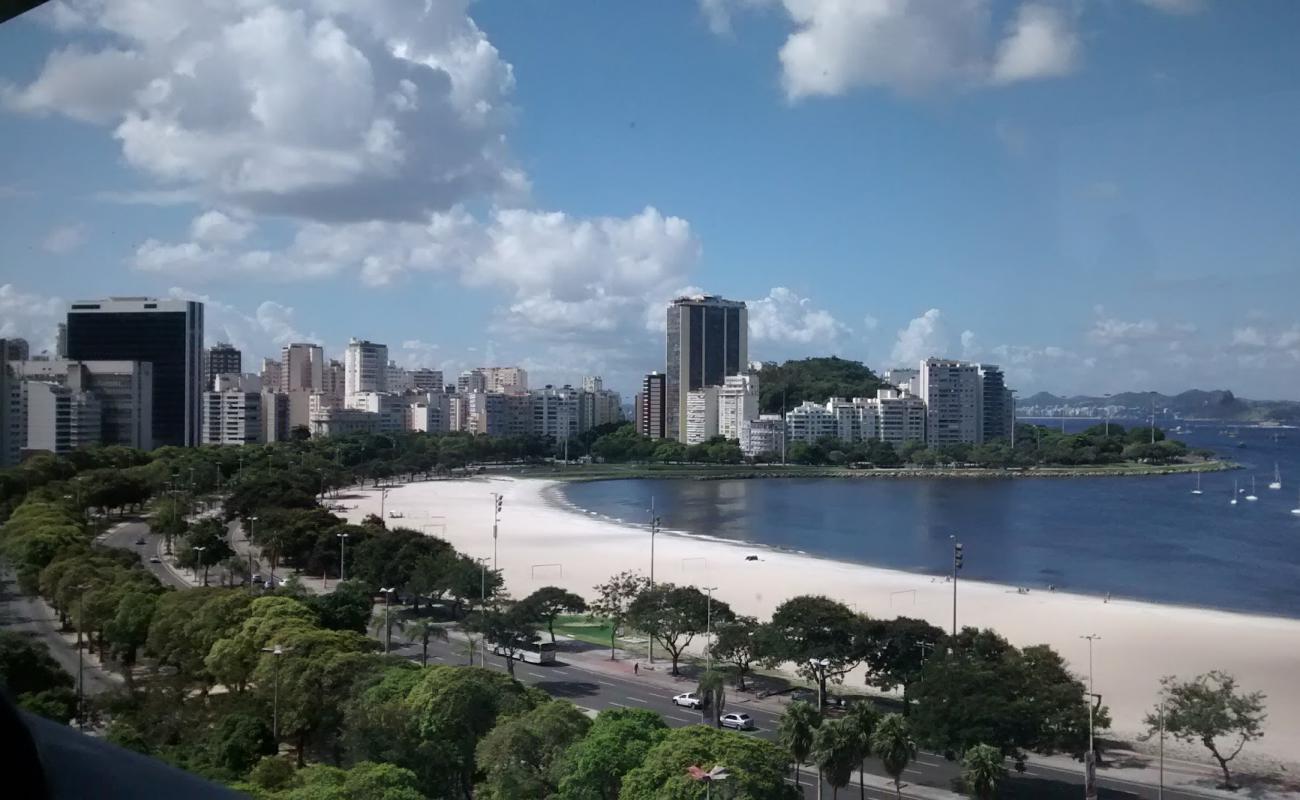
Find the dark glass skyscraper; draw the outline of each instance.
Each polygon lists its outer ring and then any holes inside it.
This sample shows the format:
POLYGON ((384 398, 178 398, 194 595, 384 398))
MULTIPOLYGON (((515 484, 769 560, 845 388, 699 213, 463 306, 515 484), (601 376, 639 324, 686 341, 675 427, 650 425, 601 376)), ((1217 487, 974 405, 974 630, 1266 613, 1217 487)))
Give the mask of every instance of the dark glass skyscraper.
POLYGON ((206 351, 205 366, 205 381, 204 390, 210 390, 214 388, 216 376, 228 374, 240 374, 242 370, 242 355, 240 350, 227 343, 219 343, 206 351))
POLYGON ((685 441, 686 396, 689 391, 705 387, 722 385, 727 376, 741 373, 747 365, 747 309, 743 302, 726 300, 716 296, 703 295, 675 299, 667 310, 665 403, 666 437, 685 441))
POLYGON ((68 358, 79 360, 118 360, 148 362, 153 365, 152 435, 154 446, 193 446, 199 443, 203 384, 202 351, 204 324, 204 304, 193 301, 133 297, 75 302, 70 306, 67 325, 68 358))

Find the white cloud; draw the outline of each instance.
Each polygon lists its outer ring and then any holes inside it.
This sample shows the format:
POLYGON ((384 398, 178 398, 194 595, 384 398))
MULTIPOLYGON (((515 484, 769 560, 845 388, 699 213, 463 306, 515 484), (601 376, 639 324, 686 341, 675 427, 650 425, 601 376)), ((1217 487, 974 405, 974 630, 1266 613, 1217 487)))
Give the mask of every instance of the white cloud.
POLYGON ((981 348, 977 340, 976 334, 970 330, 966 330, 961 333, 960 338, 963 359, 972 360, 977 358, 981 352, 981 348))
POLYGON ((194 219, 191 224, 191 236, 195 241, 211 244, 232 244, 242 241, 254 227, 251 223, 234 219, 218 210, 212 210, 204 213, 194 219))
POLYGON ((1079 43, 1070 21, 1060 9, 1038 3, 1027 3, 1019 8, 1015 21, 1000 44, 992 69, 991 80, 996 83, 1007 83, 1066 75, 1072 71, 1078 59, 1079 43))
POLYGON ((878 318, 869 314, 864 316, 862 322, 864 330, 868 332, 873 332, 878 329, 880 322, 878 318))
POLYGON ((65 255, 79 248, 85 242, 85 226, 79 223, 59 226, 52 229, 42 242, 43 250, 58 255, 65 255))
POLYGON ((33 353, 53 349, 56 327, 66 311, 64 300, 54 296, 49 297, 21 291, 12 283, 0 285, 0 338, 21 337, 28 340, 33 353))
POLYGON ((926 358, 934 356, 939 357, 946 356, 950 343, 948 333, 940 310, 932 307, 922 315, 911 320, 905 328, 898 331, 897 338, 891 353, 893 364, 909 367, 926 358))
POLYGON ((206 294, 198 293, 182 287, 172 287, 167 294, 173 298, 200 301, 204 303, 205 341, 209 346, 219 341, 231 343, 242 351, 245 372, 256 372, 262 357, 279 358, 280 348, 285 344, 298 341, 321 341, 315 332, 304 332, 299 326, 295 309, 273 300, 262 301, 253 311, 246 311, 206 294))
POLYGON ((1232 344, 1235 346, 1254 348, 1261 348, 1266 347, 1268 343, 1262 331, 1258 327, 1249 326, 1242 328, 1238 328, 1233 331, 1232 344))
POLYGON ((1154 9, 1168 13, 1181 14, 1189 14, 1198 12, 1203 9, 1205 4, 1204 0, 1139 0, 1140 3, 1154 9))
POLYGON ((815 343, 824 346, 835 346, 842 335, 848 335, 852 331, 826 310, 813 308, 811 299, 798 295, 786 287, 774 287, 765 298, 747 301, 750 338, 756 342, 788 343, 806 345, 815 343))
POLYGON ((71 47, 51 52, 39 76, 26 86, 4 85, 3 102, 14 110, 38 114, 57 113, 91 123, 111 125, 127 163, 171 188, 191 190, 214 204, 318 220, 418 219, 471 198, 501 194, 517 200, 529 183, 510 158, 504 138, 512 113, 513 71, 467 14, 468 0, 451 0, 430 4, 385 0, 359 5, 331 0, 249 0, 237 3, 195 4, 186 0, 78 0, 61 4, 50 15, 56 28, 71 29, 105 43, 97 51, 71 47))
POLYGON ((720 35, 728 35, 732 32, 731 19, 734 11, 760 8, 773 5, 776 0, 699 0, 701 9, 712 31, 720 35))

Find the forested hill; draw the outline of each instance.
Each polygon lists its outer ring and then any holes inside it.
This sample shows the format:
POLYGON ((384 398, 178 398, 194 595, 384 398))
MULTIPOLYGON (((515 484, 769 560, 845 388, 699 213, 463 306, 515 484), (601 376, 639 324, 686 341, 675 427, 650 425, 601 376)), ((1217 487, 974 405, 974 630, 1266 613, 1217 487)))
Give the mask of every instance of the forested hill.
POLYGON ((774 362, 765 362, 759 375, 761 413, 781 413, 783 402, 785 409, 792 408, 807 400, 823 404, 829 397, 874 397, 877 389, 884 385, 882 380, 871 370, 862 363, 831 356, 791 360, 778 365, 774 362))

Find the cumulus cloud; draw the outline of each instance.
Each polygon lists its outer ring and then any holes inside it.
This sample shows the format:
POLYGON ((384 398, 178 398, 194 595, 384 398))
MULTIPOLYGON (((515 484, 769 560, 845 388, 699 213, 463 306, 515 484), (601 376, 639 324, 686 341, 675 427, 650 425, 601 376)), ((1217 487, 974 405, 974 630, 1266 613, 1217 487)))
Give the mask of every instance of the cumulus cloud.
POLYGON ((1196 332, 1195 325, 1184 322, 1162 323, 1152 319, 1126 320, 1108 314, 1104 307, 1099 306, 1094 309, 1096 315, 1092 327, 1086 332, 1086 338, 1093 343, 1114 348, 1123 348, 1138 344, 1150 342, 1167 342, 1182 339, 1196 332))
POLYGON ((1078 59, 1079 43, 1070 20, 1059 8, 1036 3, 1027 3, 1020 7, 1015 20, 999 47, 992 69, 991 80, 996 83, 1006 83, 1065 75, 1072 71, 1078 59))
POLYGON ((877 330, 880 324, 880 320, 875 316, 868 314, 863 317, 862 324, 865 331, 870 332, 877 330))
POLYGON ((852 331, 826 310, 813 307, 811 299, 799 295, 785 287, 774 287, 765 298, 747 301, 750 338, 756 342, 793 343, 804 345, 816 343, 825 346, 835 346, 842 335, 848 335, 852 331))
POLYGON ((894 364, 909 367, 928 357, 944 357, 947 353, 950 343, 948 332, 941 311, 933 307, 920 316, 912 319, 905 328, 898 331, 896 340, 890 355, 894 364))
POLYGON ((251 223, 235 219, 219 211, 214 210, 203 213, 191 222, 191 236, 195 241, 212 244, 230 244, 242 241, 254 227, 251 223))
POLYGON ((296 310, 292 307, 273 300, 265 300, 249 311, 207 295, 182 287, 171 287, 167 293, 172 298, 204 302, 205 344, 209 346, 220 341, 231 343, 242 351, 245 371, 256 371, 260 359, 264 357, 278 358, 282 345, 299 341, 321 341, 315 332, 303 330, 298 322, 296 310))
POLYGON ((12 283, 0 284, 0 338, 19 337, 27 339, 33 352, 53 349, 56 327, 66 311, 66 303, 58 297, 22 291, 12 283))
POLYGON ((40 74, 29 85, 3 85, 0 96, 10 109, 33 114, 56 114, 111 127, 127 163, 172 188, 187 189, 222 205, 318 220, 417 219, 482 194, 516 197, 527 191, 528 179, 512 161, 505 143, 514 81, 512 70, 467 13, 468 0, 424 4, 387 0, 359 5, 334 1, 252 0, 238 3, 196 4, 182 0, 68 0, 47 15, 57 29, 73 30, 103 44, 96 50, 73 45, 50 53, 40 74))
POLYGON ((42 247, 48 252, 58 255, 67 254, 79 248, 85 242, 85 225, 79 224, 60 225, 52 229, 43 240, 42 247))

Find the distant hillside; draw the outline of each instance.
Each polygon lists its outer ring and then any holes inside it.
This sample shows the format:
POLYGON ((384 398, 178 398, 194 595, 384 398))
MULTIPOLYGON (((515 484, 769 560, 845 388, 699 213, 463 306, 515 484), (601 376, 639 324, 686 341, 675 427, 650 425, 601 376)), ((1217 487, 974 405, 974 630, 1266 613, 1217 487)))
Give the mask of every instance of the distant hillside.
POLYGON ((884 385, 875 373, 860 362, 833 357, 820 357, 787 361, 779 365, 774 362, 764 363, 759 374, 760 406, 761 413, 781 413, 783 401, 786 409, 793 408, 806 400, 821 403, 832 397, 874 397, 877 389, 884 385))
MULTIPOLYGON (((1283 422, 1300 420, 1300 402, 1280 401, 1256 401, 1237 397, 1229 390, 1190 390, 1173 396, 1155 393, 1154 400, 1157 413, 1166 416, 1248 422, 1272 421, 1283 422)), ((1130 392, 1101 397, 1084 395, 1061 397, 1044 391, 1017 400, 1018 413, 1023 416, 1049 416, 1063 413, 1067 415, 1102 416, 1108 413, 1122 417, 1141 417, 1150 413, 1153 397, 1152 393, 1130 392)))

